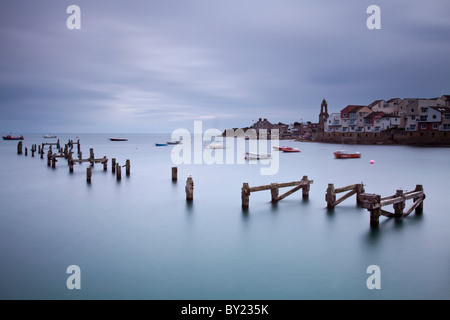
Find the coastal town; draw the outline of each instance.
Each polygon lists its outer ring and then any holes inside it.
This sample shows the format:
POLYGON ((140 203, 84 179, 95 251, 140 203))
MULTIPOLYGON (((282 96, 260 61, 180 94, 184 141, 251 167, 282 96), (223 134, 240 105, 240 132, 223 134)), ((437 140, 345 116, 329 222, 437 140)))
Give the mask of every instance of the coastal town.
POLYGON ((272 123, 266 118, 260 118, 244 130, 254 129, 259 137, 259 130, 264 129, 270 135, 272 130, 278 130, 280 139, 288 139, 300 141, 311 141, 341 143, 408 144, 450 144, 450 94, 435 98, 394 98, 387 100, 376 100, 367 105, 348 105, 336 112, 329 113, 327 101, 323 99, 321 105, 318 122, 295 122, 291 124, 280 123, 272 123))

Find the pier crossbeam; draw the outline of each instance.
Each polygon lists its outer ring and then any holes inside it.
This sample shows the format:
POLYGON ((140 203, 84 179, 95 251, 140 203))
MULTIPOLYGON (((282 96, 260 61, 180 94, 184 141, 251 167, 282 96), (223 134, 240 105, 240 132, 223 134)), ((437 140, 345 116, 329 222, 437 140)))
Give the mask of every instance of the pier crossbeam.
POLYGON ((271 190, 271 202, 276 203, 297 191, 302 189, 302 195, 303 199, 307 199, 309 196, 310 185, 315 181, 309 180, 307 176, 303 176, 303 177, 300 181, 296 181, 284 183, 272 183, 269 185, 265 185, 254 187, 249 187, 249 183, 243 183, 243 187, 241 189, 242 208, 245 210, 249 208, 249 197, 252 192, 262 191, 267 190, 271 190), (289 187, 294 186, 294 188, 279 196, 279 188, 289 187))

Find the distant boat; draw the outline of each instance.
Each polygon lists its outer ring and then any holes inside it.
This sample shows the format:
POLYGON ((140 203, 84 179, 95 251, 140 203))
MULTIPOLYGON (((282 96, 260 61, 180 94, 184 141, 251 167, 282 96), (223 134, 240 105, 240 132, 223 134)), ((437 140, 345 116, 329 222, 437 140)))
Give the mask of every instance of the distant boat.
POLYGON ((300 150, 295 148, 287 147, 283 148, 281 148, 281 151, 286 152, 300 152, 300 150))
POLYGON ((53 135, 49 133, 50 134, 46 134, 42 136, 45 138, 57 138, 57 136, 55 135, 53 135))
POLYGON ((6 140, 24 140, 24 139, 23 135, 16 137, 18 136, 14 136, 8 135, 7 136, 3 136, 3 139, 6 140))
POLYGON ((168 146, 168 144, 166 143, 155 143, 155 146, 168 146))
POLYGON ((224 144, 220 142, 215 142, 217 143, 212 143, 208 145, 209 148, 214 149, 223 149, 225 148, 224 144))
POLYGON ((182 142, 178 140, 179 141, 169 141, 166 143, 172 145, 179 144, 182 142))
POLYGON ((248 152, 247 151, 245 159, 254 160, 266 159, 270 159, 271 158, 271 154, 269 153, 261 153, 263 154, 248 152))
POLYGON ((113 141, 126 141, 129 139, 122 137, 111 137, 110 140, 113 141))
POLYGON ((344 150, 339 150, 334 152, 334 155, 336 159, 341 159, 356 158, 360 158, 361 156, 362 155, 358 152, 356 152, 350 153, 344 150))

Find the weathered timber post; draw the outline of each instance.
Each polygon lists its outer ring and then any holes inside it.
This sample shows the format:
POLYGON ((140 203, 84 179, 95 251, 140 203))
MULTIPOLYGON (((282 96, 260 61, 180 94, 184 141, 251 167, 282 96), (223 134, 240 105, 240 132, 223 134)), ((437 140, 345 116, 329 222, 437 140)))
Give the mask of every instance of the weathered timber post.
POLYGON ((172 167, 172 181, 177 181, 177 167, 172 167))
MULTIPOLYGON (((417 213, 421 213, 423 209, 423 201, 425 198, 425 194, 423 194, 423 197, 423 198, 420 204, 416 207, 415 212, 417 213)), ((416 185, 415 191, 417 192, 418 191, 422 191, 422 194, 423 192, 423 186, 421 185, 416 185)), ((414 198, 413 200, 414 202, 418 200, 418 198, 414 198)))
POLYGON ((77 153, 80 154, 80 141, 78 138, 77 143, 77 153))
POLYGON ((188 175, 188 177, 186 181, 185 191, 186 193, 186 200, 189 202, 193 201, 193 193, 194 185, 193 180, 191 176, 192 175, 188 175))
POLYGON ((44 149, 39 146, 40 150, 39 152, 40 154, 40 158, 43 159, 44 157, 44 149))
POLYGON ((74 153, 70 152, 69 151, 68 160, 69 172, 72 173, 73 171, 73 167, 74 163, 72 154, 74 153))
POLYGON ((114 175, 116 168, 116 159, 114 158, 112 158, 111 162, 112 160, 112 172, 114 175))
POLYGON ((95 162, 94 159, 94 153, 93 148, 90 148, 90 155, 89 159, 92 167, 93 167, 95 162))
POLYGON ((57 139, 57 144, 56 144, 58 151, 60 148, 60 141, 61 140, 57 139))
POLYGON ((47 165, 50 166, 51 164, 52 152, 50 149, 47 154, 47 165))
POLYGON ((52 168, 55 168, 56 166, 57 159, 56 158, 56 154, 53 154, 51 159, 52 161, 52 168))
POLYGON ((362 194, 361 195, 361 201, 362 207, 367 209, 370 213, 370 225, 373 227, 377 227, 379 224, 379 218, 381 214, 381 196, 376 194, 370 194, 364 193, 362 194))
POLYGON ((303 184, 302 191, 302 198, 304 199, 308 199, 309 197, 310 184, 307 176, 303 176, 302 180, 303 180, 308 183, 304 185, 303 184))
POLYGON ((327 203, 327 207, 328 209, 332 209, 336 206, 334 204, 336 200, 336 195, 334 185, 335 184, 329 183, 327 188, 326 193, 325 199, 327 203))
POLYGON ((32 155, 33 158, 34 156, 34 154, 36 150, 36 146, 37 145, 33 144, 31 149, 32 155))
POLYGON ((126 175, 129 176, 130 174, 130 160, 128 159, 127 158, 125 166, 126 168, 126 175))
POLYGON ((361 183, 356 185, 356 202, 357 204, 361 204, 361 198, 360 198, 362 193, 365 193, 365 191, 363 183, 361 183))
POLYGON ((116 180, 119 181, 121 180, 121 167, 118 162, 117 164, 116 162, 116 180))
POLYGON ((370 210, 370 225, 373 227, 378 227, 379 223, 379 218, 381 214, 381 208, 377 208, 377 209, 370 210))
POLYGON ((28 152, 27 147, 25 147, 25 156, 27 156, 28 152))
POLYGON ((92 167, 88 167, 86 170, 86 179, 89 184, 91 181, 92 171, 92 167))
POLYGON ((279 188, 277 187, 277 183, 272 183, 271 186, 271 202, 273 203, 277 203, 278 201, 279 192, 279 188))
POLYGON ((65 144, 64 150, 64 154, 67 158, 68 152, 68 146, 69 145, 65 144))
POLYGON ((80 150, 78 153, 78 159, 81 160, 82 158, 82 153, 80 150))
POLYGON ((22 154, 22 147, 23 149, 22 141, 19 141, 18 143, 17 152, 19 155, 22 154))
POLYGON ((403 190, 399 189, 401 190, 396 190, 396 192, 394 196, 395 198, 400 197, 401 197, 404 199, 400 202, 394 203, 393 205, 395 217, 400 217, 403 215, 403 211, 405 207, 405 200, 403 190))
POLYGON ((103 170, 106 171, 107 171, 107 161, 108 163, 106 156, 104 156, 103 161, 103 170))
POLYGON ((249 184, 247 183, 243 183, 243 186, 241 190, 242 205, 242 209, 243 209, 247 210, 249 207, 249 199, 250 191, 249 184))

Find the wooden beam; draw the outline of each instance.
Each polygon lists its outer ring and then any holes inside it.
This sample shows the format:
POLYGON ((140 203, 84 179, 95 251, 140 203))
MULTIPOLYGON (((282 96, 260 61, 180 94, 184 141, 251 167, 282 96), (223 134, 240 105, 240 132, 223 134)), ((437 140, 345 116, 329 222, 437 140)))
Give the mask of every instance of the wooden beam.
POLYGON ((407 216, 423 202, 424 198, 425 197, 421 197, 416 199, 412 205, 407 211, 403 213, 403 217, 405 217, 407 216))
POLYGON ((278 197, 277 201, 281 200, 292 194, 300 189, 304 188, 303 187, 303 185, 298 185, 300 186, 297 186, 285 193, 278 197))
POLYGON ((357 191, 355 190, 353 190, 349 192, 339 199, 335 201, 333 205, 335 206, 342 202, 353 195, 356 194, 357 191))
POLYGON ((358 184, 352 184, 354 185, 344 186, 346 187, 337 188, 335 189, 335 193, 341 193, 346 191, 350 191, 351 190, 356 189, 356 188, 358 184))

